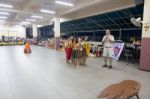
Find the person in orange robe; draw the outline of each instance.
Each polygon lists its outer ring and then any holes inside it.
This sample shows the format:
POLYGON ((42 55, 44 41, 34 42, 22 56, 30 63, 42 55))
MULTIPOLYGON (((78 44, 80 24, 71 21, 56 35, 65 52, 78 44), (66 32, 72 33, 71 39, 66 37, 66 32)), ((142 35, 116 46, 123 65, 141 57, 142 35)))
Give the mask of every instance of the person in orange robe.
POLYGON ((24 53, 31 53, 31 50, 29 42, 26 42, 25 46, 24 53))

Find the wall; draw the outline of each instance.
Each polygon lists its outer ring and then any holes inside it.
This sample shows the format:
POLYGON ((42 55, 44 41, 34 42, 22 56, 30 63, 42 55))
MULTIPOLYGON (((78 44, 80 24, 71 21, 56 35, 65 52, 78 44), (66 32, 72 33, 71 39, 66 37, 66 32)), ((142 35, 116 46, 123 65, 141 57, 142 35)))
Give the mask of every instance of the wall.
POLYGON ((6 36, 15 37, 26 37, 26 32, 25 27, 19 26, 10 26, 12 27, 0 25, 0 36, 4 36, 2 35, 6 36))

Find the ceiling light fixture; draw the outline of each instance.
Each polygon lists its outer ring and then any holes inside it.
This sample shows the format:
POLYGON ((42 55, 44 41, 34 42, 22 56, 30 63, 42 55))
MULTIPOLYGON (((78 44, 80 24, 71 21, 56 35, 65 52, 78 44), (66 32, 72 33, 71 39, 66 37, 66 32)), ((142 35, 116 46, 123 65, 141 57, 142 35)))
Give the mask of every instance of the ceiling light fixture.
POLYGON ((37 20, 31 19, 26 19, 26 21, 31 21, 35 22, 37 20))
POLYGON ((5 22, 7 20, 0 20, 0 22, 5 22))
POLYGON ((1 16, 0 15, 0 19, 7 19, 7 17, 1 16))
POLYGON ((0 20, 0 24, 4 24, 6 22, 1 22, 0 20))
POLYGON ((37 25, 38 28, 44 26, 42 25, 37 25))
POLYGON ((55 1, 56 4, 64 5, 69 6, 74 6, 74 4, 66 2, 59 1, 55 1))
POLYGON ((12 8, 14 7, 12 5, 4 4, 0 4, 0 7, 12 8))
POLYGON ((55 14, 56 12, 50 10, 46 10, 42 9, 43 10, 39 10, 42 12, 45 13, 55 14))
POLYGON ((21 24, 31 24, 31 22, 22 21, 21 24))
POLYGON ((9 15, 9 13, 7 12, 0 12, 0 14, 5 15, 9 15))
POLYGON ((32 18, 36 18, 43 19, 43 17, 41 16, 31 16, 32 18))

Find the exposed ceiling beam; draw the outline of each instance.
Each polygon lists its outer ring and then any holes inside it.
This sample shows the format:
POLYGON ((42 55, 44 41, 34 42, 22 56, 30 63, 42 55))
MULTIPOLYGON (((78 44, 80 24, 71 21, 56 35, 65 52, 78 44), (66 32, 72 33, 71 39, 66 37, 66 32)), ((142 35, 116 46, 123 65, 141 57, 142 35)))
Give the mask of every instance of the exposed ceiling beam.
POLYGON ((135 6, 135 0, 107 0, 103 2, 99 2, 101 1, 103 0, 101 0, 97 0, 97 3, 95 0, 95 3, 91 4, 89 4, 89 5, 85 7, 80 9, 81 10, 72 11, 72 12, 70 11, 69 13, 62 15, 62 17, 72 19, 77 19, 86 17, 96 15, 105 13, 113 11, 127 8, 135 6))
POLYGON ((63 13, 61 13, 61 15, 65 15, 79 10, 82 9, 83 9, 89 6, 100 3, 109 1, 111 0, 94 0, 91 2, 86 2, 82 4, 80 4, 77 6, 63 13))

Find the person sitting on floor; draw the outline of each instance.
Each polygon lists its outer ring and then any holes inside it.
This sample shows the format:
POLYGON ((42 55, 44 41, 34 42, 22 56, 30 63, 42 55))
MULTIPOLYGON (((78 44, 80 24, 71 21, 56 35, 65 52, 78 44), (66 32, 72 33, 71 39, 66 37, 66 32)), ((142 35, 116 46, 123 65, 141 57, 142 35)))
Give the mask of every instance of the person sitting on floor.
POLYGON ((24 53, 31 53, 31 50, 29 42, 26 42, 24 50, 24 53))

